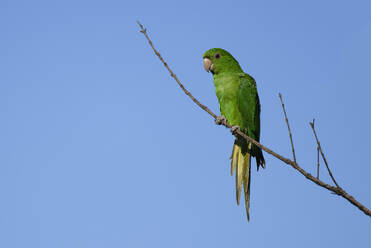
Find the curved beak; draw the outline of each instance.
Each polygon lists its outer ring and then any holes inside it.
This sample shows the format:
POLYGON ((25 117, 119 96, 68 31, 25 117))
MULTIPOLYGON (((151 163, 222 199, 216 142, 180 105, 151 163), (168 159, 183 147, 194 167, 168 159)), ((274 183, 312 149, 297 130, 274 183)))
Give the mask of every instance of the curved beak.
POLYGON ((208 72, 209 72, 213 69, 213 65, 211 60, 207 58, 204 58, 203 61, 204 69, 208 72))

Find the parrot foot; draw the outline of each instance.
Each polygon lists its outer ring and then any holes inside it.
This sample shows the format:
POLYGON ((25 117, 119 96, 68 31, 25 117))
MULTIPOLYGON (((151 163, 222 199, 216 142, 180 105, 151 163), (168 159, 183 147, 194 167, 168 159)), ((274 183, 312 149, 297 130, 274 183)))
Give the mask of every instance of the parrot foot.
POLYGON ((240 127, 236 125, 234 126, 232 126, 231 129, 232 134, 235 135, 237 134, 237 130, 240 130, 240 127))
POLYGON ((222 116, 217 116, 215 119, 215 124, 220 125, 221 125, 227 121, 225 117, 221 115, 222 116))

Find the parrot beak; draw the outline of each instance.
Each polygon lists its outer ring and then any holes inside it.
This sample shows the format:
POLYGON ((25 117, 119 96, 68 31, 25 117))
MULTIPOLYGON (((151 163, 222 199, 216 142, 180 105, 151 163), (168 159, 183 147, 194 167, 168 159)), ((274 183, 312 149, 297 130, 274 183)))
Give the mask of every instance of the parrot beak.
POLYGON ((213 65, 211 60, 207 58, 204 58, 203 61, 204 69, 208 72, 212 71, 214 66, 213 65))

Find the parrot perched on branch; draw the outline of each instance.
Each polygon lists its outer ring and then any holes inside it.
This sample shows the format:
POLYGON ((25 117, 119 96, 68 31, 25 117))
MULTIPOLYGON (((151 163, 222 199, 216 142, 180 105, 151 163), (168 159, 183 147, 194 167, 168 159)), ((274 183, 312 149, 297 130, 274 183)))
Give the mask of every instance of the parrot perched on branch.
MULTIPOLYGON (((203 58, 203 62, 205 70, 213 74, 216 95, 219 101, 221 116, 217 117, 216 123, 221 124, 223 120, 227 120, 234 130, 239 129, 250 137, 259 142, 260 138, 260 104, 255 79, 248 74, 243 72, 238 62, 230 53, 223 49, 217 48, 212 48, 204 53, 203 58)), ((250 218, 249 212, 250 200, 250 194, 251 156, 256 157, 257 170, 260 166, 265 168, 265 161, 261 149, 253 144, 238 136, 234 143, 231 158, 231 175, 236 171, 236 193, 237 203, 239 206, 241 196, 242 186, 244 191, 246 212, 248 221, 250 218)))

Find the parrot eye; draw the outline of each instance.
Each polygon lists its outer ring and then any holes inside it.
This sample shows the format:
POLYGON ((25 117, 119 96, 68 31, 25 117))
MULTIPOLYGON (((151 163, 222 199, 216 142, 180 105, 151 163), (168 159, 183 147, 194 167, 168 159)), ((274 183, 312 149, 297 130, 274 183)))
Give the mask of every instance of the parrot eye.
POLYGON ((214 58, 219 59, 221 55, 218 53, 217 52, 214 56, 214 58))

